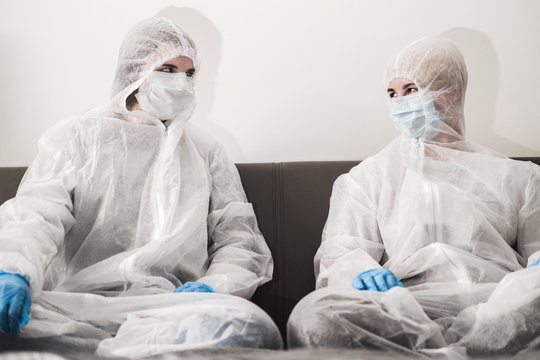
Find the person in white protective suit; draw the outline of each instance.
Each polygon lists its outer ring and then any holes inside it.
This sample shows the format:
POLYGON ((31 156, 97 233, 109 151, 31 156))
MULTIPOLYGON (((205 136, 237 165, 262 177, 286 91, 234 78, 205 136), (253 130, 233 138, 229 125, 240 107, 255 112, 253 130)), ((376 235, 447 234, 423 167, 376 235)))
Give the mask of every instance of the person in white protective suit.
POLYGON ((88 350, 102 356, 138 357, 179 350, 206 347, 237 347, 282 348, 282 341, 278 329, 266 313, 248 300, 259 286, 272 278, 273 259, 258 226, 252 205, 247 202, 236 168, 216 141, 188 123, 194 108, 194 81, 199 67, 195 44, 183 30, 165 18, 151 18, 136 25, 127 35, 120 50, 111 101, 105 106, 57 124, 40 139, 38 155, 28 168, 16 196, 0 207, 0 321, 3 343, 26 340, 30 343, 56 344, 63 349, 88 350))
POLYGON ((466 65, 460 52, 450 40, 428 37, 413 43, 401 51, 387 67, 384 84, 388 91, 391 114, 396 126, 403 133, 377 154, 368 158, 337 179, 333 187, 328 218, 323 233, 322 242, 314 258, 317 289, 298 303, 288 322, 288 346, 376 348, 411 353, 462 355, 512 353, 536 348, 540 343, 540 266, 536 266, 540 255, 540 167, 532 163, 512 160, 464 139, 464 104, 467 81, 466 65))

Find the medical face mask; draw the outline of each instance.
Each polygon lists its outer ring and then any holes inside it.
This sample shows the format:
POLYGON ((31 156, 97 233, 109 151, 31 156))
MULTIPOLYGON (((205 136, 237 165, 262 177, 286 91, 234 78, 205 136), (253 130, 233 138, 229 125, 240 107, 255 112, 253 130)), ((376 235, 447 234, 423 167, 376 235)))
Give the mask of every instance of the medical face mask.
MULTIPOLYGON (((440 115, 436 109, 429 91, 425 90, 411 95, 394 98, 390 99, 390 112, 396 127, 401 133, 407 137, 417 139, 423 136, 426 130, 427 125, 431 125, 435 121, 440 119, 440 115)), ((433 135, 433 131, 428 132, 433 135)))
POLYGON ((149 74, 146 80, 146 89, 142 92, 135 95, 140 106, 143 111, 163 121, 174 119, 177 115, 186 110, 192 102, 194 97, 193 80, 187 77, 186 73, 169 73, 154 71, 149 74))

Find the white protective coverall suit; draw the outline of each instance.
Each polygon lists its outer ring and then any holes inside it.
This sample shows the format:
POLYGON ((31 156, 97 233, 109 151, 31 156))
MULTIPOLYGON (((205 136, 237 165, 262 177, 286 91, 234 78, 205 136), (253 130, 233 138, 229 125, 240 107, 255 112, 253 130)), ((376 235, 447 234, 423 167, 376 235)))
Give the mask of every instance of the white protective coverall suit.
POLYGON ((450 40, 432 38, 420 40, 403 49, 389 65, 385 74, 385 87, 394 79, 408 79, 415 83, 424 102, 425 130, 419 138, 399 136, 376 155, 368 158, 336 180, 333 187, 328 218, 323 233, 321 245, 314 259, 317 289, 302 300, 293 311, 288 324, 288 346, 341 347, 364 347, 410 352, 444 352, 476 354, 514 352, 537 346, 540 330, 540 266, 524 268, 540 257, 540 167, 532 163, 512 160, 464 139, 464 106, 467 72, 463 56, 450 40), (361 272, 382 267, 391 270, 404 285, 382 292, 351 288, 351 280, 361 272))
MULTIPOLYGON (((126 107, 126 98, 138 88, 152 71, 166 61, 181 56, 189 57, 198 69, 196 49, 192 40, 176 25, 164 18, 151 18, 140 23, 128 33, 122 45, 110 104, 59 123, 47 132, 39 141, 39 153, 28 169, 15 197, 0 207, 0 271, 23 274, 29 283, 32 300, 30 322, 22 328, 19 338, 61 343, 63 348, 71 346, 106 356, 143 356, 178 350, 212 346, 281 348, 282 344, 278 329, 267 314, 248 300, 259 285, 271 280, 273 265, 271 254, 258 227, 252 205, 247 202, 236 168, 216 141, 187 123, 194 109, 193 99, 166 127, 163 122, 141 110, 129 111, 126 107), (173 293, 174 289, 188 281, 196 281, 210 286, 216 293, 173 293)), ((9 336, 3 335, 3 340, 9 343, 9 336)))

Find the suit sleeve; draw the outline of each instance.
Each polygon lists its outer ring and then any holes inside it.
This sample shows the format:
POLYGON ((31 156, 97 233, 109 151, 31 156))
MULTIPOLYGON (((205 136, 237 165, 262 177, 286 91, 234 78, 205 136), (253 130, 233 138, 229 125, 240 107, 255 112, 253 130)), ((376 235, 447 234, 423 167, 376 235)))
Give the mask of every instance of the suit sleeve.
POLYGON ((351 286, 352 279, 362 271, 381 267, 380 262, 384 253, 384 249, 378 227, 376 209, 376 203, 373 199, 375 194, 371 193, 369 189, 377 189, 369 186, 361 186, 358 179, 369 182, 369 177, 357 176, 353 177, 350 173, 342 175, 335 181, 331 196, 329 214, 323 232, 322 241, 314 260, 317 288, 329 286, 351 286))
POLYGON ((540 167, 536 165, 532 165, 532 173, 528 181, 523 205, 519 211, 518 216, 517 247, 517 251, 524 259, 528 259, 527 263, 530 264, 540 258, 540 167))
POLYGON ((208 218, 209 254, 210 264, 205 276, 197 281, 211 286, 216 292, 232 294, 246 298, 250 298, 258 286, 267 282, 272 278, 273 262, 270 251, 258 227, 256 218, 252 205, 248 203, 236 167, 227 157, 224 151, 219 146, 211 155, 210 170, 212 181, 212 188, 208 218))
POLYGON ((75 184, 75 167, 73 163, 72 151, 73 139, 68 133, 63 126, 59 125, 47 132, 40 140, 38 154, 29 167, 18 189, 16 196, 5 203, 0 207, 0 271, 22 274, 29 281, 31 293, 34 298, 39 294, 43 286, 45 270, 63 243, 65 235, 75 222, 72 212, 73 206, 71 194, 75 184))

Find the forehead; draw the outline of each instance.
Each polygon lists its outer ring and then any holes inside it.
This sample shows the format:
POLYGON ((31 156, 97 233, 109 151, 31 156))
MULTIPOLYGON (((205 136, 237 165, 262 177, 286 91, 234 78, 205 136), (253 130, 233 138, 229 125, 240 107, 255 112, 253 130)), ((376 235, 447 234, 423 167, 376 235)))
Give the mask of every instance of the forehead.
POLYGON ((400 89, 404 86, 408 84, 413 84, 415 83, 411 80, 406 78, 395 78, 391 80, 388 86, 393 89, 400 89))
POLYGON ((178 67, 179 68, 185 68, 189 69, 194 67, 194 64, 192 59, 186 56, 180 56, 173 58, 166 61, 165 62, 164 64, 174 65, 178 67))

